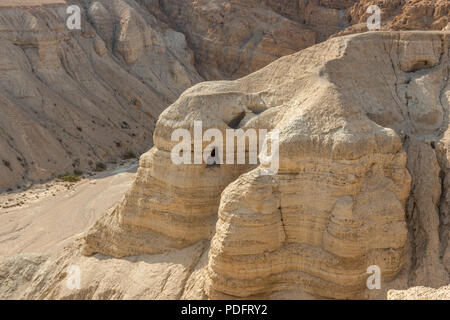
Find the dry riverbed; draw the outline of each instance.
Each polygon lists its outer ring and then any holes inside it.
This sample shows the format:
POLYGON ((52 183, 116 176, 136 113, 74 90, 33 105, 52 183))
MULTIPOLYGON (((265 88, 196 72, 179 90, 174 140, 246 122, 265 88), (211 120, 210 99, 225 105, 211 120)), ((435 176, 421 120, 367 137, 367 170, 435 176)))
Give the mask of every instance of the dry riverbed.
POLYGON ((0 256, 24 253, 50 253, 67 244, 89 228, 97 219, 99 215, 119 202, 132 183, 138 167, 138 160, 130 160, 118 165, 113 166, 102 172, 84 176, 79 182, 72 183, 55 180, 47 183, 34 185, 25 190, 13 192, 0 193, 0 256))

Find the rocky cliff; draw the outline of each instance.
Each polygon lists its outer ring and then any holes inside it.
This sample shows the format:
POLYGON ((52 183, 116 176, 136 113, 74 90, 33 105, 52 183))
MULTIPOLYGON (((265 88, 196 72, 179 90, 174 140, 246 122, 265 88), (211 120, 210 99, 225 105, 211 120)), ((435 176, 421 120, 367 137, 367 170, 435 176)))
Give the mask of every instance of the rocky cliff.
POLYGON ((85 238, 84 254, 101 253, 118 257, 131 255, 160 253, 189 246, 212 237, 207 267, 205 292, 210 298, 239 297, 268 297, 275 293, 301 289, 312 295, 333 298, 357 298, 365 296, 366 269, 372 265, 380 266, 386 284, 404 270, 408 284, 435 286, 448 284, 448 236, 446 191, 447 159, 448 111, 450 99, 448 34, 435 32, 391 33, 380 32, 334 39, 284 58, 253 74, 232 82, 211 82, 198 85, 188 90, 161 115, 155 130, 155 147, 142 158, 138 177, 121 205, 101 218, 85 238), (254 169, 237 165, 173 165, 170 158, 171 133, 180 127, 191 131, 195 120, 203 120, 204 129, 217 128, 224 132, 229 128, 280 130, 280 167, 277 175, 263 175, 261 165, 254 169))
POLYGON ((146 152, 153 144, 151 135, 158 115, 187 88, 202 80, 235 79, 256 71, 277 59, 313 45, 334 35, 365 31, 366 9, 370 4, 379 4, 383 13, 383 29, 441 29, 448 24, 449 1, 410 0, 406 1, 364 1, 286 0, 282 1, 262 0, 193 1, 165 0, 70 0, 9 0, 0 2, 0 38, 1 44, 0 77, 0 190, 27 182, 42 181, 68 171, 94 169, 98 162, 114 161, 131 151, 137 153, 146 152), (83 21, 81 31, 70 31, 64 26, 67 18, 66 7, 71 4, 79 4, 83 21))
POLYGON ((188 49, 183 35, 169 28, 134 3, 122 1, 92 1, 83 3, 84 12, 81 31, 69 31, 65 26, 67 4, 58 4, 41 7, 0 7, 0 151, 0 188, 8 187, 26 181, 37 181, 50 178, 67 171, 93 169, 98 162, 115 160, 128 152, 143 152, 153 144, 151 135, 158 114, 184 90, 202 79, 194 69, 192 52, 188 49))
POLYGON ((135 182, 119 206, 107 212, 79 242, 50 257, 17 257, 6 260, 1 270, 28 270, 30 274, 16 275, 2 271, 9 284, 1 293, 7 297, 46 298, 317 298, 382 298, 391 289, 405 289, 411 286, 441 287, 449 284, 448 208, 448 111, 450 106, 449 67, 449 38, 446 32, 375 32, 336 38, 280 59, 257 72, 238 80, 201 83, 184 92, 158 119, 154 136, 155 146, 141 158, 141 165, 135 182), (271 176, 264 173, 265 165, 174 165, 170 158, 173 130, 183 128, 192 132, 195 120, 202 120, 204 129, 279 129, 279 172, 271 176), (68 290, 63 280, 70 265, 79 265, 83 273, 83 290, 68 290), (366 283, 368 266, 378 265, 382 273, 382 290, 367 290, 366 283), (117 276, 115 270, 127 269, 127 276, 117 276), (143 280, 143 273, 156 275, 151 280, 143 280))

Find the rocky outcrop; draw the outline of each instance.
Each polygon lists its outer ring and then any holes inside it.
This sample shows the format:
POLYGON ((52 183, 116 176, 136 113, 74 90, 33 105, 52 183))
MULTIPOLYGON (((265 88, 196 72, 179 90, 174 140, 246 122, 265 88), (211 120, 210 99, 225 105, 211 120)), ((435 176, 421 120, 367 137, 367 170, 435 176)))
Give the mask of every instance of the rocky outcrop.
POLYGON ((72 245, 51 256, 43 255, 25 254, 4 258, 0 257, 0 298, 5 299, 59 299, 78 300, 82 299, 97 300, 140 299, 152 300, 197 299, 205 298, 202 292, 202 282, 197 281, 196 274, 207 256, 204 243, 199 243, 190 247, 174 252, 160 255, 143 255, 122 259, 111 259, 105 256, 87 257, 80 255, 79 250, 76 245, 72 245), (79 286, 71 277, 79 275, 79 286))
MULTIPOLYGON (((246 296, 260 295, 282 290, 292 290, 299 286, 316 295, 336 298, 363 297, 367 266, 378 265, 383 271, 383 282, 394 278, 408 260, 404 258, 407 231, 404 218, 406 199, 410 210, 410 202, 414 200, 413 211, 407 218, 413 249, 412 282, 435 286, 448 283, 448 275, 439 254, 439 212, 437 206, 440 195, 439 167, 433 150, 428 143, 420 156, 406 143, 402 149, 401 141, 410 135, 422 141, 431 130, 446 129, 448 121, 445 116, 449 101, 441 94, 448 92, 448 43, 443 35, 434 38, 430 34, 386 34, 347 38, 346 44, 341 44, 342 51, 333 51, 338 56, 317 71, 336 86, 338 100, 326 105, 310 102, 294 106, 306 109, 296 121, 289 118, 290 122, 303 130, 281 127, 281 157, 280 174, 269 179, 261 176, 255 171, 241 177, 227 188, 222 195, 218 221, 210 252, 208 294, 213 297, 246 296), (332 112, 334 105, 364 116, 353 121, 345 117, 347 124, 334 128, 328 127, 329 121, 340 112, 332 112), (419 71, 412 67, 422 58, 414 52, 426 43, 431 43, 427 56, 438 66, 430 71, 419 71), (420 116, 419 104, 435 114, 431 122, 420 116), (331 118, 322 123, 313 115, 324 107, 331 118), (375 85, 369 65, 375 65, 381 77, 379 84, 375 85), (375 130, 371 132, 369 123, 380 125, 380 137, 369 138, 371 134, 378 135, 375 130), (269 208, 261 209, 259 197, 273 200, 269 208), (351 65, 357 63, 360 53, 366 67, 364 71, 351 65), (322 164, 320 159, 327 148, 332 162, 322 164), (385 141, 390 135, 388 129, 394 129, 399 140, 385 141), (293 150, 289 152, 283 138, 283 132, 290 132, 285 140, 291 143, 293 150), (352 130, 358 126, 366 128, 362 137, 352 130), (413 190, 409 197, 409 172, 413 175, 413 190), (383 94, 384 88, 397 88, 398 92, 389 98, 389 89, 383 94), (352 170, 348 171, 341 167, 334 167, 343 160, 352 170), (439 82, 433 93, 418 88, 429 88, 439 82), (305 164, 314 162, 314 176, 305 164), (392 60, 392 64, 376 63, 377 59, 392 60), (367 150, 370 140, 379 142, 374 144, 374 149, 367 150), (379 153, 381 157, 375 160, 371 157, 379 153), (434 171, 429 169, 434 157, 434 171), (362 122, 365 116, 369 121, 367 125, 362 122), (431 99, 429 103, 423 104, 423 99, 431 99), (352 88, 349 81, 359 85, 352 88), (356 99, 357 92, 365 94, 356 99), (333 142, 335 134, 340 141, 333 142), (411 76, 410 71, 420 72, 411 76), (419 159, 419 167, 413 167, 419 159), (362 44, 366 47, 361 55, 362 44), (333 173, 342 178, 333 178, 333 173), (410 92, 411 96, 399 92, 410 92), (345 191, 338 193, 341 186, 345 191)), ((325 89, 323 97, 314 87, 318 101, 330 101, 333 93, 325 89)), ((307 60, 306 50, 298 55, 299 60, 307 60)), ((276 75, 275 67, 264 69, 276 75)), ((331 51, 333 41, 329 41, 327 49, 331 51)))
POLYGON ((350 26, 343 32, 339 35, 367 31, 367 20, 372 13, 367 13, 367 8, 371 5, 377 5, 381 10, 381 24, 382 30, 442 30, 449 22, 450 4, 445 0, 394 0, 390 1, 378 0, 362 0, 357 2, 345 12, 345 19, 350 26))
POLYGON ((223 97, 227 102, 217 101, 216 92, 222 90, 220 84, 204 83, 187 91, 168 109, 163 112, 157 124, 154 137, 155 147, 141 157, 138 177, 128 192, 120 206, 105 214, 89 232, 86 238, 85 254, 100 252, 118 257, 147 253, 160 253, 172 249, 179 249, 190 245, 201 240, 210 240, 214 232, 220 195, 227 185, 236 179, 239 175, 256 166, 248 165, 237 166, 224 164, 219 166, 211 166, 207 164, 185 164, 177 165, 172 162, 171 151, 177 142, 172 141, 172 133, 177 129, 189 129, 194 137, 193 122, 198 117, 212 120, 203 123, 203 130, 219 127, 223 132, 250 110, 246 106, 256 111, 264 108, 258 100, 252 101, 252 97, 243 93, 229 94, 224 92, 223 97))
POLYGON ((172 251, 212 238, 205 275, 205 294, 211 298, 258 297, 266 298, 300 289, 315 296, 331 298, 362 298, 374 296, 366 287, 367 267, 375 265, 381 268, 384 290, 393 285, 403 287, 410 285, 442 286, 449 282, 442 253, 447 246, 444 240, 447 231, 445 207, 446 173, 446 141, 450 92, 448 81, 449 65, 448 34, 440 32, 379 32, 337 38, 278 60, 260 71, 235 81, 202 83, 188 90, 161 115, 155 130, 155 147, 142 158, 138 178, 121 204, 102 218, 84 238, 84 254, 101 253, 118 257, 172 251), (211 166, 207 164, 175 166, 171 161, 170 152, 175 144, 170 137, 174 130, 184 128, 193 134, 194 121, 203 121, 203 129, 217 128, 222 132, 230 128, 280 130, 280 156, 278 174, 265 176, 263 163, 257 167, 233 165, 211 166))
MULTIPOLYGON (((44 179, 66 169, 91 167, 97 161, 112 159, 125 151, 154 143, 154 148, 142 156, 137 179, 118 207, 108 210, 80 241, 49 257, 24 255, 0 260, 1 297, 10 298, 172 299, 189 298, 380 298, 390 289, 405 289, 410 286, 440 287, 449 284, 450 259, 448 197, 448 112, 450 105, 448 32, 379 32, 334 38, 273 62, 277 58, 321 41, 337 32, 360 32, 367 1, 246 1, 172 1, 134 0, 74 1, 83 7, 83 30, 71 33, 64 28, 65 9, 61 7, 0 9, 0 102, 0 148, 7 157, 0 164, 0 176, 5 187, 25 179, 44 179), (202 121, 203 130, 254 129, 279 130, 279 171, 268 176, 265 163, 243 165, 206 163, 175 165, 171 158, 174 130, 183 129, 194 135, 196 121, 202 121), (367 269, 374 264, 382 270, 382 291, 371 291, 366 288, 367 269), (82 290, 74 291, 66 288, 67 267, 80 266, 83 276, 82 290), (232 79, 254 71, 268 64, 265 68, 235 81, 205 82, 181 91, 202 79, 232 79), (156 116, 172 101, 172 105, 162 113, 151 136, 156 116)), ((393 1, 382 28, 444 28, 449 9, 444 2, 408 1, 397 4, 393 1), (412 14, 423 7, 427 17, 420 26, 399 18, 412 14)), ((212 156, 209 140, 201 145, 202 151, 212 156)), ((247 145, 245 155, 253 153, 247 145)))
POLYGON ((378 5, 381 10, 381 22, 382 30, 441 30, 448 24, 449 8, 448 1, 411 0, 407 1, 357 0, 328 1, 322 0, 301 0, 297 1, 261 0, 196 1, 190 0, 185 1, 167 0, 160 1, 150 0, 140 0, 151 12, 156 12, 175 28, 183 32, 196 55, 196 65, 201 75, 207 80, 236 79, 259 69, 280 57, 300 50, 327 39, 333 36, 367 31, 367 21, 370 15, 366 9, 371 5, 378 5))
POLYGON ((196 55, 196 64, 200 73, 205 79, 212 80, 238 78, 262 68, 279 57, 293 53, 310 46, 316 43, 316 35, 303 24, 289 19, 277 13, 263 5, 263 1, 223 1, 217 0, 187 1, 165 0, 159 2, 160 8, 175 25, 180 30, 185 34, 196 55))
POLYGON ((382 26, 383 30, 418 29, 441 30, 448 24, 448 1, 411 0, 407 1, 302 0, 296 1, 250 0, 179 1, 171 0, 72 0, 10 0, 0 2, 0 40, 2 44, 0 64, 0 106, 2 114, 0 121, 0 190, 16 186, 25 182, 45 180, 67 171, 94 169, 97 162, 115 161, 128 152, 142 153, 153 145, 151 134, 159 114, 187 88, 202 80, 235 79, 256 71, 277 59, 326 40, 331 36, 366 31, 367 11, 369 4, 378 4, 382 10, 382 26), (70 31, 65 27, 66 9, 69 4, 78 4, 82 10, 82 31, 70 31))

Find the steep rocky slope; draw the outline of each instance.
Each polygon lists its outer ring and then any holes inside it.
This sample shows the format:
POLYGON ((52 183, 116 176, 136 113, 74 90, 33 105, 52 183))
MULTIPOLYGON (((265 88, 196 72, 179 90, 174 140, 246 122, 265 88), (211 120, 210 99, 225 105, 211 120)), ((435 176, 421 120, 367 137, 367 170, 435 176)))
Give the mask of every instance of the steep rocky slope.
POLYGON ((405 289, 411 286, 441 287, 449 284, 448 208, 448 111, 450 107, 449 62, 449 34, 442 32, 376 32, 335 38, 292 55, 280 59, 259 71, 239 80, 201 83, 184 92, 159 118, 154 135, 155 146, 143 156, 136 180, 120 205, 104 214, 88 233, 77 243, 50 257, 10 257, 2 263, 2 276, 8 284, 1 292, 3 297, 36 298, 305 298, 382 298, 389 289, 405 289), (203 129, 216 128, 222 131, 230 128, 280 130, 280 166, 277 175, 264 175, 265 165, 173 165, 169 157, 174 143, 170 136, 175 129, 183 128, 192 132, 195 120, 203 120, 203 129), (66 286, 67 267, 77 265, 81 268, 84 280, 81 290, 71 291, 66 286), (382 273, 382 289, 370 291, 366 288, 367 268, 372 265, 380 266, 382 273), (142 272, 155 274, 154 281, 148 280, 142 285, 142 272), (125 267, 130 272, 118 277, 115 271, 125 267), (18 276, 12 271, 20 268, 30 272, 18 276))
POLYGON ((186 43, 183 35, 172 30, 133 2, 119 1, 86 1, 81 31, 69 31, 65 24, 67 4, 20 8, 8 7, 0 9, 0 178, 0 188, 11 187, 26 180, 37 181, 50 178, 67 170, 94 168, 97 162, 114 160, 129 152, 145 152, 152 144, 152 133, 156 119, 161 111, 177 98, 182 91, 201 80, 193 65, 193 56, 186 43))
POLYGON ((365 31, 366 9, 369 4, 376 3, 383 9, 383 29, 441 29, 448 23, 449 9, 448 1, 410 0, 406 1, 304 0, 226 0, 160 0, 9 0, 0 2, 0 39, 1 43, 0 80, 0 189, 13 187, 24 182, 44 180, 67 171, 94 169, 97 162, 113 161, 130 151, 141 153, 151 148, 154 124, 160 113, 187 88, 202 80, 236 79, 259 69, 281 57, 298 51, 325 40, 332 35, 365 31), (66 9, 69 4, 80 5, 83 19, 81 31, 70 31, 65 27, 66 9))
POLYGON ((265 1, 225 1, 215 0, 187 1, 166 0, 158 2, 161 10, 167 16, 169 20, 174 22, 176 27, 184 33, 196 54, 196 64, 200 73, 208 80, 228 79, 241 77, 265 66, 281 56, 293 53, 310 46, 317 42, 315 33, 302 23, 291 20, 275 12, 266 6, 262 6, 265 1))
POLYGON ((201 75, 207 80, 228 79, 235 79, 255 71, 280 57, 300 50, 327 39, 331 36, 368 31, 366 22, 370 14, 366 13, 368 7, 374 4, 379 6, 382 11, 382 30, 441 30, 448 24, 450 4, 445 0, 432 1, 428 0, 397 0, 393 1, 375 0, 251 0, 188 0, 184 1, 172 0, 139 0, 154 12, 160 12, 160 17, 185 34, 196 55, 196 65, 201 75))
POLYGON ((366 30, 366 22, 369 15, 366 11, 369 5, 378 5, 382 11, 381 20, 382 18, 382 30, 442 30, 449 22, 449 17, 450 3, 446 0, 394 0, 390 1, 376 0, 363 0, 359 1, 346 12, 346 20, 352 25, 346 32, 353 32, 359 29, 366 30))

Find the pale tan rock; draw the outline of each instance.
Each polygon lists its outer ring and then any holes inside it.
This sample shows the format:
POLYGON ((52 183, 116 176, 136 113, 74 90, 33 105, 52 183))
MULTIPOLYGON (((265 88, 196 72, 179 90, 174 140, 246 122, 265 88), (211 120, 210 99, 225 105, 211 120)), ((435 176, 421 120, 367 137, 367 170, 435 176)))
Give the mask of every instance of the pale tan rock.
POLYGON ((98 300, 159 300, 175 300, 187 295, 194 299, 202 299, 202 295, 194 286, 190 289, 185 289, 185 285, 204 256, 205 248, 205 243, 200 243, 176 252, 158 255, 144 255, 123 259, 113 259, 99 255, 88 257, 81 255, 76 244, 67 247, 52 256, 31 254, 25 254, 4 258, 0 257, 0 280, 2 284, 0 288, 0 296, 4 299, 54 299, 77 300, 81 299, 98 300), (71 271, 74 267, 80 278, 80 288, 71 285, 71 271))
POLYGON ((234 1, 210 0, 192 1, 163 0, 158 2, 154 1, 153 10, 161 10, 186 36, 196 55, 196 60, 199 72, 203 77, 209 80, 218 80, 242 77, 263 67, 280 57, 293 53, 316 43, 316 34, 301 23, 289 19, 275 12, 262 1, 234 1))
POLYGON ((367 267, 374 265, 381 267, 385 289, 395 280, 395 286, 405 286, 408 282, 431 286, 448 284, 448 274, 440 257, 440 213, 436 205, 441 195, 439 154, 435 151, 429 141, 440 142, 440 130, 446 130, 448 120, 444 115, 449 106, 448 69, 448 38, 441 32, 376 32, 333 39, 279 60, 256 73, 235 81, 202 83, 188 90, 160 116, 155 132, 155 147, 142 158, 137 180, 121 205, 101 218, 84 239, 84 254, 92 254, 98 252, 119 257, 144 253, 159 253, 188 246, 198 241, 212 239, 206 272, 205 293, 210 298, 258 297, 266 298, 299 289, 316 296, 331 298, 366 298, 373 295, 366 289, 367 267), (262 168, 222 165, 211 169, 205 165, 175 167, 169 159, 169 152, 176 142, 171 141, 171 133, 178 128, 192 129, 194 120, 203 120, 204 129, 217 128, 223 131, 230 127, 280 130, 280 171, 274 176, 262 176, 262 168), (400 272, 410 269, 410 274, 397 279, 400 272))
POLYGON ((107 49, 104 41, 100 39, 96 39, 96 41, 94 43, 94 49, 96 53, 100 56, 102 56, 106 53, 107 49))
POLYGON ((354 5, 348 8, 345 13, 345 18, 349 23, 350 26, 341 34, 367 31, 367 20, 371 14, 367 13, 367 8, 371 5, 377 5, 381 10, 381 18, 382 30, 441 30, 449 23, 450 5, 447 0, 393 0, 389 1, 379 0, 363 0, 356 1, 354 5))
MULTIPOLYGON (((137 179, 119 206, 107 211, 81 241, 81 249, 75 244, 50 256, 10 257, 0 263, 0 277, 7 285, 0 289, 1 298, 173 299, 220 298, 375 298, 392 288, 402 289, 414 284, 437 288, 449 283, 448 172, 449 44, 446 32, 378 32, 333 39, 282 59, 240 80, 203 83, 186 90, 161 116, 155 128, 154 148, 142 157, 137 179), (281 130, 280 171, 275 176, 264 176, 256 165, 176 166, 170 161, 171 135, 176 128, 192 129, 194 120, 202 120, 206 128, 252 128, 281 130), (73 292, 65 286, 67 267, 78 264, 83 271, 83 290, 73 292), (381 292, 366 291, 367 266, 378 265, 383 275, 381 292)), ((66 114, 73 114, 72 104, 83 107, 79 119, 103 103, 113 102, 118 115, 123 115, 122 104, 127 103, 137 109, 123 127, 141 124, 143 114, 155 117, 147 107, 151 100, 159 108, 177 98, 179 93, 199 80, 188 43, 195 49, 197 69, 208 79, 234 78, 250 73, 283 56, 346 28, 349 22, 345 10, 362 21, 344 32, 363 32, 365 6, 376 1, 305 1, 293 2, 253 1, 113 1, 82 1, 90 26, 75 36, 63 30, 61 12, 53 8, 42 11, 10 9, 0 21, 5 26, 0 35, 1 100, 6 118, 0 125, 15 138, 32 136, 31 152, 30 160, 65 150, 52 143, 54 132, 26 125, 29 118, 14 100, 20 99, 28 107, 48 106, 41 99, 53 101, 53 94, 64 95, 66 114), (168 28, 173 23, 185 33, 187 37, 168 28), (95 65, 87 70, 77 68, 82 65, 95 65), (43 83, 36 86, 35 73, 43 83)), ((392 21, 383 28, 429 28, 441 30, 449 8, 439 2, 407 1, 402 8, 396 1, 387 13, 392 21), (426 18, 418 24, 407 19, 424 13, 426 18)), ((73 160, 67 153, 67 166, 40 165, 38 174, 14 161, 3 163, 0 173, 11 184, 19 173, 41 178, 50 169, 65 170, 73 160)), ((96 160, 114 153, 104 146, 115 143, 112 129, 93 144, 91 136, 83 137, 91 146, 79 154, 96 150, 96 160)), ((0 147, 9 155, 13 138, 0 138, 0 147)), ((152 128, 142 127, 142 140, 152 128)), ((54 108, 44 114, 61 116, 54 108)), ((110 108, 106 114, 116 120, 110 108)))
POLYGON ((145 2, 149 10, 160 18, 184 33, 196 56, 196 64, 201 75, 208 80, 236 79, 259 69, 278 58, 327 39, 331 36, 363 32, 367 31, 367 21, 370 16, 366 12, 369 5, 378 5, 382 11, 382 30, 411 30, 415 29, 430 30, 440 30, 447 25, 449 13, 448 1, 444 0, 435 1, 423 0, 394 1, 374 0, 342 0, 337 1, 309 0, 292 1, 288 0, 254 0, 200 1, 188 0, 184 1, 170 0, 157 1, 153 0, 145 2))
MULTIPOLYGON (((0 164, 0 190, 30 181, 45 180, 74 169, 91 170, 99 162, 114 161, 128 151, 142 153, 153 145, 151 134, 158 115, 185 90, 203 79, 210 80, 235 79, 256 71, 277 59, 323 41, 331 36, 366 31, 367 5, 378 4, 383 9, 382 29, 441 29, 448 24, 448 4, 445 0, 435 1, 422 0, 396 1, 367 0, 363 1, 343 0, 335 1, 213 0, 192 1, 156 0, 82 0, 69 2, 82 8, 82 30, 69 32, 65 26, 67 2, 62 0, 7 0, 0 3, 0 41, 2 45, 0 75, 0 99, 4 115, 0 140, 0 150, 7 165, 0 164)), ((422 46, 424 61, 418 61, 418 66, 411 65, 406 60, 403 69, 420 67, 423 62, 436 64, 436 56, 429 56, 434 49, 422 46)))
POLYGON ((388 296, 388 300, 450 300, 450 286, 446 286, 439 289, 428 288, 424 287, 416 287, 401 291, 399 290, 393 290, 389 291, 388 296))

